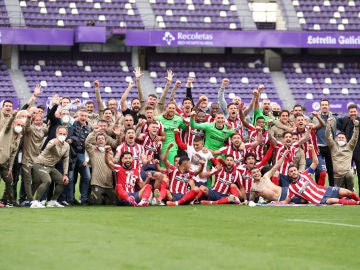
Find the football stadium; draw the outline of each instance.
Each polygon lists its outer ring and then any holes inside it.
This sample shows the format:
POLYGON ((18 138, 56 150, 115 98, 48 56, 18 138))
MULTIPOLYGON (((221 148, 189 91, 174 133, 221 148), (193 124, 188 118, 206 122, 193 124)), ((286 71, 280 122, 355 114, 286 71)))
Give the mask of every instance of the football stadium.
POLYGON ((0 269, 208 269, 355 269, 360 262, 356 254, 360 234, 359 199, 360 148, 358 107, 360 102, 360 0, 27 0, 0 0, 0 193, 0 215, 3 221, 1 243, 0 269))

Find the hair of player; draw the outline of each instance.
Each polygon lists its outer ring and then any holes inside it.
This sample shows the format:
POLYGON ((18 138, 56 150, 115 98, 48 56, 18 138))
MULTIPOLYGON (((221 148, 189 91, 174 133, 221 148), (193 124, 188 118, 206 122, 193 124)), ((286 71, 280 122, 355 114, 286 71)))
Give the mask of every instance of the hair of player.
POLYGON ((184 155, 185 156, 181 156, 179 162, 179 166, 183 164, 182 163, 186 161, 190 161, 189 157, 188 157, 184 155))

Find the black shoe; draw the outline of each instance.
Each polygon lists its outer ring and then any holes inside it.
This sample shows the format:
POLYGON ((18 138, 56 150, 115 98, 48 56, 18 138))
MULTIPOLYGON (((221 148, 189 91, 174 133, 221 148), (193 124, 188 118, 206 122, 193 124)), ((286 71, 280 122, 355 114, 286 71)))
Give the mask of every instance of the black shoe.
POLYGON ((82 204, 80 205, 84 206, 88 206, 89 205, 87 201, 85 201, 80 203, 82 204))

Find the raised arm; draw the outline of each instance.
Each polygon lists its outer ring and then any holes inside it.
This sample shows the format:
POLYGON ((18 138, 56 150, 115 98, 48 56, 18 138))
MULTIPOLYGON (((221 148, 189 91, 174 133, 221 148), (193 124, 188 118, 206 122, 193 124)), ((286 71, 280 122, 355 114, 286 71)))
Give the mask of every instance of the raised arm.
POLYGON ((290 150, 286 150, 283 154, 283 155, 276 163, 268 172, 264 174, 264 179, 266 176, 269 180, 272 177, 277 170, 282 164, 283 163, 286 156, 288 155, 289 151, 290 150))
POLYGON ((107 145, 105 147, 105 162, 110 169, 114 171, 115 165, 111 149, 111 146, 107 145))
POLYGON ((243 110, 244 106, 244 103, 241 103, 239 106, 239 113, 240 119, 244 126, 248 129, 252 129, 252 128, 251 124, 247 121, 243 110))
POLYGON ((126 111, 128 108, 127 103, 126 101, 129 94, 131 90, 135 85, 136 84, 132 81, 130 81, 127 88, 123 94, 120 100, 120 103, 122 112, 126 111))
POLYGON ((165 77, 166 81, 166 84, 162 95, 158 102, 157 107, 158 107, 160 111, 164 111, 164 105, 167 94, 170 88, 170 87, 174 74, 172 70, 167 70, 167 77, 165 77))
POLYGON ((136 80, 136 84, 138 92, 138 96, 140 100, 141 106, 142 107, 146 106, 145 105, 145 101, 141 85, 141 78, 143 74, 142 72, 141 74, 141 68, 137 66, 133 72, 135 76, 136 80))
POLYGON ((324 121, 321 117, 318 112, 314 111, 313 113, 312 111, 312 115, 317 118, 318 122, 318 124, 317 124, 313 127, 316 131, 317 130, 325 126, 325 122, 324 121))
POLYGON ((183 150, 185 151, 187 150, 187 146, 181 139, 179 133, 179 129, 175 129, 174 131, 176 144, 183 150))
POLYGON ((269 138, 271 142, 273 145, 277 145, 278 141, 277 140, 274 136, 274 131, 271 129, 269 129, 268 132, 269 138))
POLYGON ((98 80, 95 80, 94 83, 96 99, 98 107, 98 111, 99 113, 103 111, 104 109, 104 107, 100 91, 100 84, 98 80))
POLYGON ((335 144, 335 142, 334 138, 332 138, 330 130, 331 130, 331 125, 334 120, 334 118, 328 118, 326 127, 325 132, 325 136, 327 143, 328 146, 330 146, 334 144, 335 144))
POLYGON ((207 100, 206 97, 201 97, 198 101, 194 106, 193 111, 197 112, 199 107, 202 102, 207 100))
POLYGON ((353 120, 354 126, 354 130, 351 138, 349 142, 349 145, 352 150, 354 150, 356 146, 358 140, 359 134, 359 121, 357 120, 353 120))
POLYGON ((312 162, 310 166, 310 169, 311 167, 314 171, 317 168, 318 164, 318 159, 314 146, 311 144, 309 144, 308 147, 310 149, 312 156, 312 162))
POLYGON ((186 88, 186 97, 190 98, 192 100, 192 104, 194 107, 194 104, 192 94, 192 85, 195 79, 196 78, 190 77, 187 79, 186 88))
POLYGON ((226 118, 228 116, 227 105, 227 103, 225 99, 225 88, 229 82, 229 80, 228 78, 224 78, 222 81, 218 94, 218 101, 219 105, 223 112, 226 118))
POLYGON ((172 101, 176 102, 175 99, 176 90, 181 87, 181 81, 177 80, 174 85, 170 95, 170 101, 172 101))
POLYGON ((245 116, 247 116, 251 111, 254 107, 255 102, 257 98, 256 97, 254 93, 250 103, 243 111, 245 116))
POLYGON ((32 95, 28 101, 22 108, 24 110, 30 110, 30 109, 35 102, 37 97, 40 95, 41 91, 41 85, 35 85, 34 90, 32 95))

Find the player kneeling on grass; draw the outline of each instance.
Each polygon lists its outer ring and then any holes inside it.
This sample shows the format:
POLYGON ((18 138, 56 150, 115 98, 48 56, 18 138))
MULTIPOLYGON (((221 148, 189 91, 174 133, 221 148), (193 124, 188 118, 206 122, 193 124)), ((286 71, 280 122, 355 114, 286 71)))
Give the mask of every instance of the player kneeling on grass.
POLYGON ((168 199, 167 204, 169 206, 175 206, 188 203, 194 200, 198 193, 199 189, 195 184, 194 176, 203 171, 204 163, 203 161, 197 172, 190 171, 191 164, 190 159, 186 156, 180 157, 179 163, 178 167, 171 165, 167 158, 168 153, 170 148, 174 145, 174 143, 170 143, 167 148, 165 153, 162 159, 166 168, 169 179, 169 192, 167 196, 168 199), (191 190, 187 191, 190 185, 191 190))
POLYGON ((117 172, 117 176, 115 190, 118 197, 120 201, 119 204, 121 205, 146 206, 150 205, 148 201, 152 191, 152 186, 148 183, 150 180, 151 174, 148 175, 145 181, 141 181, 140 173, 138 168, 133 168, 133 157, 131 152, 125 151, 121 153, 120 160, 121 165, 114 164, 113 157, 111 154, 111 147, 107 145, 105 148, 105 161, 109 168, 117 172), (137 184, 140 189, 139 191, 135 192, 135 187, 137 184))
POLYGON ((226 159, 223 163, 223 167, 215 171, 210 171, 208 177, 214 175, 216 176, 215 183, 211 189, 201 185, 199 194, 196 199, 200 199, 202 195, 209 200, 202 200, 200 204, 225 204, 230 203, 241 204, 239 193, 243 200, 244 198, 244 203, 247 204, 247 202, 244 188, 241 183, 241 175, 239 171, 235 168, 234 163, 235 165, 234 157, 231 155, 226 155, 226 159))
POLYGON ((313 146, 309 144, 309 149, 311 150, 313 159, 311 164, 308 169, 301 173, 298 170, 295 166, 291 165, 288 169, 288 177, 291 182, 289 186, 289 192, 287 198, 280 202, 285 203, 289 203, 294 196, 300 197, 311 203, 316 204, 332 204, 355 205, 360 205, 360 199, 354 192, 347 189, 336 187, 330 187, 323 186, 316 184, 311 175, 314 173, 316 168, 318 164, 317 156, 313 146), (349 200, 342 197, 344 197, 351 199, 349 200))

